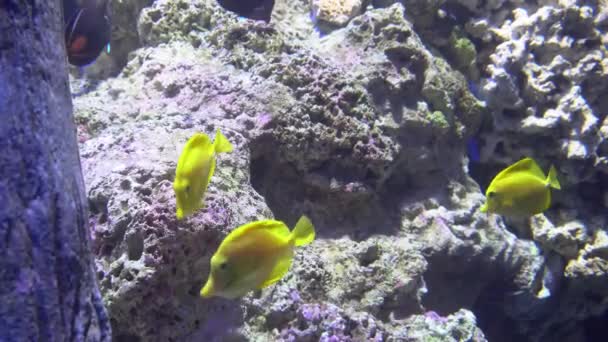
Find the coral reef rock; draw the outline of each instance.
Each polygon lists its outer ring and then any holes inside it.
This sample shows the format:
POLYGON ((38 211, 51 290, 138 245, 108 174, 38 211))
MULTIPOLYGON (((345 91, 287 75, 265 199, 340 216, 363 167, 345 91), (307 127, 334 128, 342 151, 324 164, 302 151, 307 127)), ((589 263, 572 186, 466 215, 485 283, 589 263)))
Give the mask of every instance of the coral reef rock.
POLYGON ((475 166, 482 188, 498 170, 527 155, 541 161, 546 171, 552 163, 557 169, 562 191, 553 192, 552 207, 545 215, 538 216, 527 222, 512 222, 511 226, 523 235, 538 241, 545 254, 548 266, 543 279, 543 290, 553 303, 549 312, 539 312, 534 323, 517 322, 520 331, 531 340, 549 340, 566 336, 580 336, 585 334, 583 320, 607 314, 608 302, 605 291, 608 286, 608 274, 602 268, 606 261, 605 256, 593 253, 607 228, 604 200, 608 186, 608 145, 605 127, 608 120, 608 102, 603 94, 608 86, 608 52, 605 45, 606 27, 600 24, 606 8, 602 2, 560 1, 511 2, 514 6, 488 12, 483 18, 461 16, 465 29, 476 41, 478 78, 470 83, 489 107, 491 118, 482 124, 479 136, 481 143, 480 164, 475 166))
POLYGON ((354 17, 360 14, 363 4, 363 0, 311 0, 310 3, 313 18, 317 21, 326 24, 338 27, 344 26, 354 17))
POLYGON ((81 156, 91 211, 91 235, 97 258, 98 276, 117 341, 285 340, 290 341, 324 340, 483 341, 545 340, 564 334, 581 334, 580 322, 608 308, 606 234, 605 206, 606 138, 606 59, 598 31, 592 24, 598 15, 591 6, 542 5, 520 1, 375 1, 361 14, 361 2, 312 1, 316 4, 350 4, 350 9, 326 12, 340 24, 322 38, 314 36, 309 0, 278 1, 270 23, 239 19, 210 0, 162 0, 151 2, 115 1, 135 11, 138 40, 120 74, 75 97, 74 102, 81 156), (228 231, 252 220, 276 217, 291 226, 306 213, 316 226, 317 240, 296 252, 291 270, 277 284, 234 301, 199 298, 198 293, 208 274, 210 257, 228 231), (554 205, 547 213, 521 223, 479 213, 484 187, 498 170, 524 155, 533 156, 543 165, 556 164, 563 191, 554 191, 554 205), (236 147, 232 153, 219 155, 204 207, 188 219, 176 221, 172 182, 180 149, 193 132, 212 134, 219 127, 236 147), (468 164, 467 141, 480 141, 480 160, 468 164))

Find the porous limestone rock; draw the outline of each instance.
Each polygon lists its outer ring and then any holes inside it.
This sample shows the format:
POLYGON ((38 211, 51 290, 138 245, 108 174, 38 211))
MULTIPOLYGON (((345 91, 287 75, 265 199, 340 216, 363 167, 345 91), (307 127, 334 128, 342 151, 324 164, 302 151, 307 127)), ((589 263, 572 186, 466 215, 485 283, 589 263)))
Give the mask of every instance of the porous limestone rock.
MULTIPOLYGON (((84 171, 92 210, 91 231, 100 271, 98 275, 117 339, 195 339, 220 333, 238 336, 269 336, 271 329, 284 329, 293 307, 293 300, 282 290, 288 283, 306 302, 316 298, 386 321, 388 317, 422 313, 424 259, 420 253, 421 246, 407 236, 370 238, 375 233, 399 232, 400 220, 376 198, 371 208, 355 213, 394 184, 401 184, 401 173, 437 172, 449 161, 454 167, 453 174, 462 175, 459 158, 448 159, 454 149, 462 151, 467 128, 480 120, 483 108, 468 92, 463 79, 426 50, 404 18, 401 5, 373 12, 338 35, 342 41, 327 42, 351 48, 366 66, 349 75, 347 67, 327 45, 305 46, 287 41, 279 32, 264 23, 238 20, 210 2, 158 1, 141 12, 138 34, 147 47, 136 50, 120 76, 100 84, 95 91, 75 99, 84 171), (297 252, 293 270, 279 284, 261 294, 253 293, 240 302, 198 299, 197 294, 208 273, 209 257, 228 231, 248 221, 276 216, 292 225, 302 212, 309 214, 318 229, 318 242, 297 252), (186 220, 177 222, 171 183, 180 149, 189 136, 198 130, 212 135, 219 127, 235 145, 235 152, 218 156, 218 165, 207 195, 205 208, 186 220), (386 222, 379 221, 369 213, 386 213, 386 222), (431 150, 428 141, 435 141, 446 149, 431 150), (380 86, 390 90, 389 98, 381 96, 380 86), (377 53, 366 57, 365 48, 379 49, 377 53), (382 85, 383 74, 394 83, 382 85), (262 312, 268 320, 260 326, 262 312), (336 239, 341 232, 349 238, 336 239), (214 330, 215 326, 236 328, 214 330), (416 63, 406 63, 410 56, 416 63), (396 109, 402 117, 392 115, 396 109), (346 254, 343 247, 352 246, 346 254)), ((429 176, 419 187, 430 187, 436 177, 429 176)))
MULTIPOLYGON (((159 340, 187 338, 195 330, 210 336, 226 336, 228 331, 214 326, 221 323, 226 326, 239 325, 243 315, 238 306, 225 307, 222 301, 202 301, 198 293, 207 276, 210 257, 227 231, 247 222, 273 216, 262 199, 249 185, 249 157, 244 138, 236 129, 236 121, 219 115, 212 123, 203 118, 213 117, 212 106, 205 107, 198 118, 194 107, 201 106, 192 102, 194 89, 218 90, 225 70, 219 65, 196 65, 193 61, 196 55, 172 46, 185 53, 176 58, 175 51, 168 48, 155 50, 156 59, 145 63, 129 76, 104 83, 99 92, 76 100, 77 114, 81 133, 86 131, 81 144, 81 155, 91 210, 91 234, 99 272, 98 276, 117 340, 136 338, 159 340), (178 156, 186 140, 196 132, 207 132, 212 138, 219 127, 236 148, 234 152, 220 155, 205 201, 205 207, 192 217, 178 222, 175 216, 175 200, 171 183, 173 179, 178 156), (192 79, 174 79, 176 68, 183 68, 189 57, 192 79), (102 106, 105 96, 115 96, 114 106, 102 106), (213 87, 193 84, 187 80, 205 79, 213 87), (219 323, 210 324, 219 314, 222 318, 219 323)), ((234 83, 224 82, 228 88, 219 91, 228 94, 234 83)), ((223 100, 214 96, 219 106, 223 100)))
POLYGON ((532 13, 519 9, 514 10, 514 20, 505 22, 503 26, 492 31, 498 41, 502 41, 490 56, 490 63, 487 67, 488 77, 482 80, 480 91, 482 96, 495 111, 493 129, 487 145, 483 149, 482 158, 498 160, 524 152, 526 147, 538 139, 552 138, 544 151, 535 153, 544 158, 558 156, 564 158, 557 167, 562 170, 567 182, 574 184, 596 178, 588 167, 603 167, 605 156, 599 147, 603 140, 599 129, 606 115, 599 109, 606 106, 598 91, 607 85, 608 79, 606 72, 606 50, 599 44, 599 33, 592 26, 593 15, 590 6, 575 6, 567 8, 545 6, 532 13), (500 154, 495 153, 498 148, 502 150, 500 154), (552 32, 547 32, 549 27, 553 27, 552 32), (589 163, 580 164, 583 159, 589 163), (577 165, 589 165, 584 168, 577 165))
POLYGON ((506 10, 511 17, 492 15, 481 18, 470 18, 465 29, 477 39, 478 65, 482 70, 481 82, 472 82, 492 112, 492 120, 483 123, 480 137, 482 148, 478 174, 487 175, 480 183, 484 187, 499 170, 525 156, 536 158, 546 173, 550 165, 555 165, 562 190, 552 192, 552 207, 542 216, 533 218, 530 222, 513 223, 515 230, 528 230, 547 255, 547 261, 558 258, 561 266, 555 267, 546 283, 563 284, 551 295, 556 302, 553 311, 538 315, 536 323, 529 324, 522 320, 518 323, 519 329, 533 340, 550 339, 571 334, 584 334, 581 321, 608 309, 604 288, 608 287, 606 275, 602 273, 602 256, 588 259, 588 250, 593 249, 594 237, 606 230, 605 208, 603 202, 606 181, 608 153, 604 126, 607 121, 608 102, 602 94, 608 85, 608 57, 606 45, 602 43, 606 28, 600 25, 603 10, 601 2, 560 1, 538 1, 506 10), (588 281, 586 267, 594 274, 592 281, 588 281))
POLYGON ((461 309, 445 317, 443 317, 432 311, 430 311, 422 315, 413 316, 406 321, 406 329, 399 338, 408 341, 459 341, 480 342, 487 341, 483 333, 477 326, 477 319, 471 311, 465 309, 461 309))
POLYGON ((345 26, 352 18, 360 14, 363 4, 363 0, 310 0, 310 4, 313 18, 315 21, 334 26, 339 27, 345 26))
POLYGON ((137 28, 143 47, 134 52, 120 76, 98 85, 97 89, 76 99, 78 131, 93 217, 93 230, 102 286, 118 338, 199 340, 222 338, 260 340, 341 338, 354 340, 433 335, 440 340, 452 332, 464 340, 481 340, 475 325, 488 328, 488 336, 519 340, 524 336, 542 339, 560 327, 602 310, 604 303, 587 300, 577 289, 587 289, 605 299, 599 288, 605 281, 602 253, 584 253, 592 243, 601 247, 602 220, 590 226, 588 218, 599 215, 577 191, 553 192, 557 208, 531 223, 529 239, 516 237, 502 219, 478 213, 484 195, 467 174, 464 142, 481 129, 484 174, 526 153, 539 158, 543 166, 563 157, 569 162, 557 164, 563 188, 585 182, 580 193, 595 199, 597 172, 605 163, 606 118, 596 112, 603 104, 599 90, 605 82, 603 51, 593 43, 598 35, 590 25, 585 6, 540 8, 537 3, 516 1, 402 1, 372 1, 374 7, 321 39, 313 37, 307 0, 278 1, 270 24, 238 19, 211 0, 160 0, 143 9, 137 28), (202 300, 196 295, 207 275, 209 256, 228 231, 252 219, 274 217, 293 225, 303 212, 310 216, 317 229, 317 241, 297 251, 291 271, 275 286, 251 293, 240 301, 202 300), (194 131, 213 133, 218 126, 236 143, 235 153, 220 155, 205 208, 181 223, 175 220, 171 181, 180 147, 194 131), (445 51, 457 47, 459 55, 476 57, 467 76, 480 75, 482 83, 453 71, 467 60, 445 51), (473 93, 480 88, 492 115, 473 93), (509 20, 514 5, 528 10, 509 20), (586 265, 598 265, 596 276, 584 273, 586 265), (421 323, 430 317, 444 325, 430 327, 421 323), (581 304, 581 311, 567 310, 569 303, 581 304), (565 30, 557 25, 562 22, 578 23, 565 30), (510 324, 508 329, 491 324, 503 320, 510 324), (456 317, 447 327, 442 316, 456 317), (478 320, 474 319, 463 307, 472 308, 478 320), (443 60, 433 45, 449 58, 443 60), (576 120, 572 131, 567 120, 576 120))
POLYGON ((96 280, 94 258, 88 237, 88 214, 85 189, 78 152, 68 80, 60 1, 34 0, 26 2, 3 2, 0 11, 0 106, 2 113, 0 124, 0 245, 0 341, 111 341, 111 329, 96 280))
POLYGON ((539 215, 532 218, 531 223, 531 228, 534 239, 544 245, 545 249, 553 250, 567 259, 576 258, 580 248, 584 247, 589 240, 588 228, 583 222, 575 220, 567 222, 557 227, 544 216, 539 215))

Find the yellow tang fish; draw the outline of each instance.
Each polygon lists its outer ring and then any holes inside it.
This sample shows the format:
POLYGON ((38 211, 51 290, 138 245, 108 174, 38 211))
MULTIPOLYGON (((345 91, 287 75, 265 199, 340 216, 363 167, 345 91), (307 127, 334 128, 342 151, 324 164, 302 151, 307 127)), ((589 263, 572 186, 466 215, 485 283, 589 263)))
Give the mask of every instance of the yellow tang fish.
POLYGON ((176 215, 179 220, 191 214, 202 207, 202 200, 215 169, 216 161, 216 154, 226 152, 230 152, 234 149, 231 144, 218 128, 213 144, 205 133, 196 133, 189 139, 183 149, 178 161, 175 178, 173 185, 176 197, 176 215))
POLYGON ((232 299, 243 296, 249 291, 266 287, 280 280, 288 271, 291 265, 294 253, 294 247, 306 245, 312 242, 315 237, 315 228, 306 216, 302 216, 291 233, 284 222, 273 220, 265 220, 252 222, 239 227, 233 231, 224 239, 211 259, 210 272, 207 282, 201 290, 200 295, 205 298, 216 296, 232 299))
POLYGON ((500 172, 492 181, 488 187, 486 193, 486 203, 480 208, 481 212, 496 213, 507 216, 518 217, 528 217, 543 212, 550 206, 551 200, 550 188, 562 189, 556 177, 556 170, 552 165, 547 178, 536 162, 530 158, 525 158, 508 167, 500 172))

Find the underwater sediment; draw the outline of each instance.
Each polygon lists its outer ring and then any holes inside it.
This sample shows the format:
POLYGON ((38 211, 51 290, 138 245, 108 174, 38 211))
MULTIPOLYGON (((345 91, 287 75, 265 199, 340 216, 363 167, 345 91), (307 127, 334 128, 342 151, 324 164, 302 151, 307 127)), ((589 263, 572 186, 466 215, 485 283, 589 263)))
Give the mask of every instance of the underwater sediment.
POLYGON ((377 341, 548 341, 589 336, 588 321, 604 316, 608 307, 608 141, 607 103, 606 10, 601 3, 569 1, 276 1, 270 23, 240 19, 211 0, 112 1, 113 50, 86 71, 87 82, 72 78, 81 159, 91 213, 90 224, 99 282, 116 341, 206 341, 210 340, 377 341), (238 300, 200 299, 199 292, 207 277, 210 257, 229 231, 249 221, 274 218, 293 226, 302 213, 309 216, 317 231, 316 241, 297 250, 291 270, 278 284, 238 300), (512 220, 480 212, 486 187, 497 171, 525 156, 534 157, 544 168, 555 165, 563 190, 554 192, 550 210, 529 220, 512 220), (234 152, 221 154, 202 209, 187 219, 177 221, 172 183, 180 149, 196 131, 212 135, 219 127, 234 146, 234 152), (471 141, 480 151, 471 151, 471 141))

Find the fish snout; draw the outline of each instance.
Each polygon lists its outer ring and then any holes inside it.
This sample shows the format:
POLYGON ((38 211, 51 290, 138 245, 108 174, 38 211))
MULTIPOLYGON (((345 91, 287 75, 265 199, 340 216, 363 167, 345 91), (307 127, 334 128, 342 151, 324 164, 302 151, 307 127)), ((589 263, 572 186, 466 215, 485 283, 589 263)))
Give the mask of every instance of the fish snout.
POLYGON ((203 288, 201 289, 200 293, 201 297, 205 298, 209 298, 213 296, 215 291, 214 282, 212 277, 210 277, 207 281, 203 288))
POLYGON ((176 210, 176 216, 178 220, 182 220, 183 219, 185 215, 184 216, 184 211, 180 208, 178 207, 176 210))

